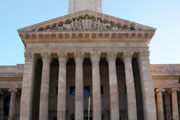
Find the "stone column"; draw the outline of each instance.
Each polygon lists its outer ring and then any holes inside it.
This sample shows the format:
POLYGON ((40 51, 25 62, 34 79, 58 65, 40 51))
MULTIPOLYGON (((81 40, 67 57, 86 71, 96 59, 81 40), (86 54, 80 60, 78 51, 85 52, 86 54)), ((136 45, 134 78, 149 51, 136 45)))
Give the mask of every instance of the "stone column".
POLYGON ((173 116, 173 120, 179 120, 179 116, 178 103, 177 91, 179 91, 179 88, 172 88, 172 94, 171 92, 172 100, 172 110, 173 116))
POLYGON ((60 54, 59 52, 58 58, 59 56, 58 60, 59 58, 59 73, 58 77, 59 75, 58 82, 58 101, 57 105, 58 103, 57 110, 57 119, 60 120, 66 120, 66 71, 67 55, 65 53, 61 52, 60 54))
POLYGON ((107 56, 109 71, 109 77, 110 93, 110 102, 111 116, 111 120, 119 120, 120 116, 119 118, 119 102, 118 87, 117 79, 116 64, 116 53, 114 52, 109 52, 107 56))
POLYGON ((41 83, 40 98, 40 109, 39 120, 48 120, 48 114, 49 98, 49 89, 50 73, 50 65, 51 59, 49 54, 47 53, 42 53, 41 55, 43 60, 43 64, 42 75, 41 83))
POLYGON ((143 98, 143 102, 144 118, 146 120, 157 120, 156 109, 155 103, 154 86, 152 79, 151 69, 150 65, 149 56, 149 51, 142 51, 144 52, 140 52, 138 58, 139 58, 138 60, 140 72, 141 80, 142 94, 143 98))
POLYGON ((22 89, 20 111, 20 120, 31 120, 32 118, 32 104, 33 92, 34 74, 35 66, 36 62, 34 56, 35 55, 31 52, 25 52, 25 61, 23 74, 22 89))
POLYGON ((133 71, 132 64, 132 57, 133 53, 131 52, 126 52, 123 54, 123 58, 125 67, 125 73, 127 93, 127 98, 128 114, 128 120, 137 120, 137 115, 136 100, 135 86, 134 81, 133 71))
POLYGON ((164 89, 156 89, 157 103, 157 111, 158 117, 157 115, 158 119, 159 120, 164 120, 164 116, 163 103, 162 92, 166 92, 165 91, 164 89))
POLYGON ((4 120, 4 98, 3 93, 0 89, 0 120, 4 120))
POLYGON ((83 62, 84 58, 82 53, 78 52, 76 53, 75 54, 76 69, 75 73, 76 71, 75 76, 75 120, 84 120, 84 97, 83 99, 84 95, 83 97, 84 93, 83 78, 83 62))
POLYGON ((101 120, 101 90, 100 75, 99 63, 100 57, 100 53, 96 52, 94 52, 91 54, 92 68, 92 81, 93 97, 93 120, 101 120))
POLYGON ((16 95, 17 89, 10 89, 9 92, 11 92, 10 103, 9 112, 9 116, 8 120, 15 120, 16 118, 16 108, 15 110, 16 106, 16 95))

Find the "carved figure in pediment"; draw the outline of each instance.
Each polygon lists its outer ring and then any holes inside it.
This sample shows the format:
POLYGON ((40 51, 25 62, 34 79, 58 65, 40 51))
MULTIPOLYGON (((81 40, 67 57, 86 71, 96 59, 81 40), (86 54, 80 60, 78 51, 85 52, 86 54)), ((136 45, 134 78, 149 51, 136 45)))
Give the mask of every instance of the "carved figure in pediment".
POLYGON ((93 23, 93 30, 96 30, 98 25, 98 20, 96 19, 93 23))
POLYGON ((63 26, 62 26, 64 29, 69 31, 72 30, 72 25, 70 24, 63 24, 63 26))
POLYGON ((58 31, 63 31, 63 27, 57 27, 58 31))
POLYGON ((102 24, 100 20, 98 20, 97 25, 98 30, 103 30, 102 24))
POLYGON ((76 19, 74 20, 76 21, 72 21, 71 26, 72 24, 72 30, 82 30, 81 23, 81 22, 76 19))
POLYGON ((92 21, 93 23, 92 19, 88 19, 87 15, 85 19, 81 19, 80 21, 82 25, 82 29, 84 30, 88 30, 92 29, 92 21))
POLYGON ((115 24, 112 28, 113 31, 118 31, 119 29, 115 24))
POLYGON ((82 30, 82 24, 80 20, 79 22, 76 18, 76 22, 75 25, 77 28, 77 30, 82 30))
POLYGON ((108 30, 111 26, 111 24, 109 23, 106 23, 102 24, 103 31, 104 30, 108 30))

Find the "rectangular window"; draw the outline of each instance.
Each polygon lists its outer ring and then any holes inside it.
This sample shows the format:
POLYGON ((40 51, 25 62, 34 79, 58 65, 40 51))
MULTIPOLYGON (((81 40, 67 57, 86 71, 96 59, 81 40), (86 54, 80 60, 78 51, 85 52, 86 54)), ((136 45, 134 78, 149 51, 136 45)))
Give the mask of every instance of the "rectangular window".
MULTIPOLYGON (((90 87, 89 86, 85 86, 84 89, 84 95, 90 95, 90 87)), ((71 86, 70 89, 70 95, 75 95, 75 86, 71 86)))
POLYGON ((85 86, 84 89, 84 95, 90 95, 90 90, 89 86, 85 86))
POLYGON ((75 88, 76 87, 72 86, 70 88, 70 95, 75 95, 75 88))

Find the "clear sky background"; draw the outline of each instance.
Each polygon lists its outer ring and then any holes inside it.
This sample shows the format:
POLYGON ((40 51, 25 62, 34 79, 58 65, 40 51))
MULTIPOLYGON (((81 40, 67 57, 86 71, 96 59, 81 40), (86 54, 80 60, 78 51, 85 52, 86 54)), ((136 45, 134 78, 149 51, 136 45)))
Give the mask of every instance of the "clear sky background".
MULTIPOLYGON (((121 18, 139 23, 157 28, 157 31, 150 44, 150 48, 151 54, 150 58, 151 64, 180 64, 180 0, 103 0, 103 13, 121 18)), ((68 13, 68 0, 0 0, 0 65, 9 65, 24 64, 24 46, 19 37, 17 31, 17 29, 21 28, 41 22, 65 15, 68 13)))

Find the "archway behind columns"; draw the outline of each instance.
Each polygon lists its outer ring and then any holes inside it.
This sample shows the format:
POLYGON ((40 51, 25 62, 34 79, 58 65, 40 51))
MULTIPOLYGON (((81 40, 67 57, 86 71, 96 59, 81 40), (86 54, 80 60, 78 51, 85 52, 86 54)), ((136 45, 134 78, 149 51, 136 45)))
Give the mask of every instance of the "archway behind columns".
POLYGON ((102 116, 102 120, 110 120, 110 96, 109 81, 109 76, 108 63, 105 58, 101 58, 100 61, 100 74, 101 90, 101 104, 102 116))
POLYGON ((75 118, 75 60, 73 58, 69 58, 67 62, 67 71, 66 76, 67 74, 66 81, 66 110, 67 108, 66 116, 66 120, 74 120, 75 118))
POLYGON ((140 120, 144 120, 143 104, 143 98, 142 94, 141 81, 140 75, 139 66, 137 59, 138 58, 133 58, 132 63, 133 68, 133 72, 135 87, 136 99, 137 113, 137 119, 140 120))
POLYGON ((117 78, 118 86, 119 101, 120 115, 121 120, 126 120, 128 119, 127 106, 127 93, 126 88, 125 73, 125 67, 123 61, 119 58, 117 58, 116 63, 117 78))
POLYGON ((39 120, 39 112, 40 96, 41 81, 42 71, 42 66, 43 62, 42 64, 42 59, 37 59, 36 66, 35 64, 35 69, 34 74, 35 72, 34 77, 34 81, 33 85, 34 83, 33 94, 32 109, 32 120, 39 120))
POLYGON ((58 75, 59 67, 59 63, 58 59, 53 59, 50 65, 50 76, 49 91, 49 116, 50 120, 58 119, 57 118, 57 103, 58 87, 58 75))

